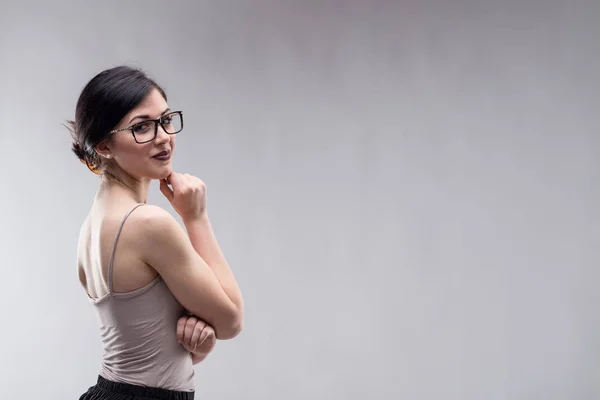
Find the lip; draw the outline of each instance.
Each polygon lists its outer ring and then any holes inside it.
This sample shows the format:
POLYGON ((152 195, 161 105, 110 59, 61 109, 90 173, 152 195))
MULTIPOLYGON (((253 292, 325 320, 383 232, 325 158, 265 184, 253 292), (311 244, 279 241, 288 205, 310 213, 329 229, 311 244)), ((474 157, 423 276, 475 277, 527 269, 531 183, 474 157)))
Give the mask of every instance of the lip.
POLYGON ((169 151, 163 151, 151 157, 160 160, 169 160, 171 155, 169 151))

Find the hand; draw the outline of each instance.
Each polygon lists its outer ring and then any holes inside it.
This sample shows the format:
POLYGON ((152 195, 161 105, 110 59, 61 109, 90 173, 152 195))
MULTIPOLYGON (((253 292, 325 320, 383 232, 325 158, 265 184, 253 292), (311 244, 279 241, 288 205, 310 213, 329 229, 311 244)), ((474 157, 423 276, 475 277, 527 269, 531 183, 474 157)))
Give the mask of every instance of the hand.
POLYGON ((177 340, 188 352, 193 353, 199 349, 203 344, 204 342, 214 340, 211 338, 216 338, 214 330, 210 325, 198 318, 192 315, 184 316, 179 319, 177 325, 177 340))
POLYGON ((170 176, 160 181, 160 189, 176 211, 184 221, 189 221, 203 218, 206 213, 206 186, 203 181, 196 177, 189 174, 183 174, 172 172, 170 176))

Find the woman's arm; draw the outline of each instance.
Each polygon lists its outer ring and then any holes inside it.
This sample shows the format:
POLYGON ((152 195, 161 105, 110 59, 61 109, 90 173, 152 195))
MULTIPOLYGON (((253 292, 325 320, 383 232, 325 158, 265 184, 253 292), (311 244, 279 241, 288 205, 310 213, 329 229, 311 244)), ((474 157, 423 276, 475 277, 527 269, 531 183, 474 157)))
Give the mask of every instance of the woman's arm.
MULTIPOLYGON (((221 251, 208 218, 206 207, 206 186, 200 179, 191 175, 172 172, 167 178, 160 181, 160 190, 181 217, 187 231, 187 240, 183 240, 181 233, 169 222, 155 226, 154 234, 162 233, 162 237, 172 237, 179 243, 188 242, 180 246, 169 246, 174 253, 178 250, 184 251, 182 262, 188 264, 177 271, 166 265, 173 266, 179 261, 172 259, 173 254, 152 260, 159 265, 148 262, 162 275, 174 294, 186 309, 206 320, 215 330, 218 339, 230 339, 238 335, 243 325, 243 307, 241 293, 234 276, 221 251), (195 286, 200 291, 193 299, 189 291, 195 286), (171 224, 171 232, 166 231, 171 224), (190 255, 190 250, 196 254, 190 255), (206 302, 212 298, 212 302, 206 302), (179 289, 180 285, 185 287, 179 289), (204 308, 200 303, 204 303, 204 308)), ((160 245, 155 242, 149 245, 160 245)))
POLYGON ((194 248, 200 256, 209 266, 218 280, 227 295, 239 310, 243 310, 243 302, 240 289, 232 272, 224 256, 218 243, 211 225, 208 215, 205 213, 203 217, 189 221, 183 220, 186 229, 191 242, 194 248))
MULTIPOLYGON (((159 207, 149 205, 141 208, 136 217, 140 220, 140 254, 144 255, 144 261, 159 273, 175 297, 186 309, 206 322, 214 328, 218 339, 230 339, 236 336, 242 329, 243 315, 242 309, 230 298, 232 284, 223 279, 223 273, 218 278, 215 272, 198 253, 185 231, 177 221, 167 212, 159 207)), ((201 223, 188 223, 189 229, 193 232, 192 237, 197 238, 198 234, 202 234, 205 229, 201 223)), ((218 274, 222 269, 219 265, 216 269, 218 274)))

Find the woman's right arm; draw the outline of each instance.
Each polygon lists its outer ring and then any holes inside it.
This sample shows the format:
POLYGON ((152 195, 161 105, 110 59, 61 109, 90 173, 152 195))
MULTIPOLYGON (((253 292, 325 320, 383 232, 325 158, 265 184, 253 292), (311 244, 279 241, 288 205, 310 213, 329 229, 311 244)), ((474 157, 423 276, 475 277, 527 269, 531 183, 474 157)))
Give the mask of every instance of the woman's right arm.
POLYGON ((205 321, 213 327, 217 338, 222 340, 234 338, 241 330, 243 323, 243 308, 237 296, 229 296, 224 288, 237 287, 233 273, 228 277, 233 282, 220 282, 202 257, 198 254, 185 231, 172 215, 162 208, 150 205, 141 208, 139 214, 141 230, 140 243, 145 262, 159 273, 175 297, 186 309, 205 321))

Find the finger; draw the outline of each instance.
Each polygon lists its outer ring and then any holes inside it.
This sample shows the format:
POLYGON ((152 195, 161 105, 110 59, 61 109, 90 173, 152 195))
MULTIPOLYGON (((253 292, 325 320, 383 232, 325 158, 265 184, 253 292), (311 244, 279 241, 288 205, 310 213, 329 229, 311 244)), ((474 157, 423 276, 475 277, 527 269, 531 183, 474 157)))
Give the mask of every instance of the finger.
POLYGON ((183 341, 184 345, 185 345, 191 348, 192 347, 191 340, 196 322, 197 322, 197 318, 192 317, 187 320, 187 321, 185 325, 184 332, 184 337, 183 341))
POLYGON ((189 174, 185 174, 187 179, 189 179, 191 183, 192 182, 196 184, 201 184, 203 183, 201 179, 196 176, 189 174))
POLYGON ((181 177, 182 183, 183 181, 184 186, 188 187, 193 185, 193 180, 190 174, 186 173, 180 175, 181 177))
POLYGON ((191 346, 192 350, 195 350, 198 345, 200 344, 200 340, 201 338, 206 325, 203 321, 199 320, 196 324, 192 335, 191 342, 191 346))
POLYGON ((208 350, 208 349, 212 350, 216 344, 216 334, 215 336, 214 330, 210 329, 209 331, 208 327, 205 331, 207 336, 205 340, 203 341, 202 346, 208 350))
POLYGON ((172 172, 167 179, 169 184, 171 185, 173 193, 179 193, 181 190, 183 184, 180 173, 172 172))
POLYGON ((199 178, 190 174, 185 174, 185 176, 190 185, 194 186, 195 187, 199 187, 202 182, 199 178))
POLYGON ((212 327, 210 325, 206 325, 205 329, 202 332, 198 345, 199 346, 201 345, 211 337, 211 335, 214 335, 214 331, 212 327))
POLYGON ((161 179, 160 182, 160 190, 166 198, 170 201, 173 199, 174 193, 173 195, 173 190, 170 188, 169 187, 166 179, 161 179))
POLYGON ((182 344, 183 343, 184 333, 184 329, 188 319, 190 318, 186 317, 182 317, 178 320, 176 332, 177 332, 177 340, 178 344, 182 344))
POLYGON ((189 191, 189 190, 193 188, 193 183, 188 176, 190 174, 178 174, 179 178, 179 189, 180 193, 184 193, 189 191))
POLYGON ((190 179, 194 182, 195 186, 201 188, 206 186, 204 182, 199 178, 192 175, 190 179))

